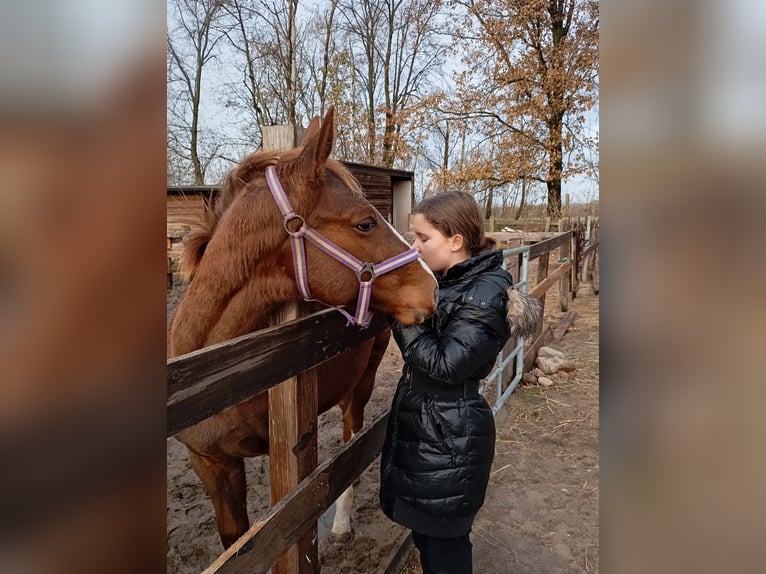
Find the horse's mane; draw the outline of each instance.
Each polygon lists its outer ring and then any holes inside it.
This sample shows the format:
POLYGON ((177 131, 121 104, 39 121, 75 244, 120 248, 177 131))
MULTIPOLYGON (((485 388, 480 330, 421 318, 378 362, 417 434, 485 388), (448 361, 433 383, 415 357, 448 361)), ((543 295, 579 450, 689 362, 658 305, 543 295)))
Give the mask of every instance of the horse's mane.
MULTIPOLYGON (((224 176, 219 193, 215 200, 205 203, 203 208, 189 224, 192 230, 184 240, 184 247, 180 262, 181 275, 187 280, 191 278, 200 263, 209 242, 212 238, 223 215, 237 197, 251 182, 255 174, 264 171, 267 166, 276 165, 280 157, 284 155, 284 151, 257 151, 247 156, 224 176)), ((361 186, 351 173, 340 161, 329 158, 325 165, 326 169, 341 180, 347 187, 361 194, 361 186)), ((297 148, 287 153, 292 154, 302 148, 297 148)))

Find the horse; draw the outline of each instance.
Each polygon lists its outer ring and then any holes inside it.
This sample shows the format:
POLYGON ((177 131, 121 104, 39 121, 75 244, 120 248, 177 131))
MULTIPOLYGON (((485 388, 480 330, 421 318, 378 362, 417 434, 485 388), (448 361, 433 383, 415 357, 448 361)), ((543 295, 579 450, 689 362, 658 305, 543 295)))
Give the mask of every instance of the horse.
MULTIPOLYGON (((435 277, 410 246, 364 197, 359 184, 342 163, 330 157, 335 139, 334 112, 331 106, 321 122, 318 115, 311 120, 300 146, 286 151, 257 151, 247 156, 224 177, 219 197, 185 241, 181 270, 191 279, 186 293, 179 303, 169 325, 169 356, 177 356, 266 327, 286 303, 310 298, 339 308, 358 298, 357 313, 348 319, 364 326, 371 311, 385 314, 406 325, 418 324, 435 311, 438 286, 435 277), (325 239, 335 254, 331 257, 313 241, 304 246, 300 238, 325 239), (348 260, 365 263, 355 270, 348 260), (345 254, 345 262, 334 257, 345 254)), ((249 529, 244 458, 269 454, 268 393, 262 393, 179 432, 175 437, 187 447, 192 465, 213 503, 218 532, 225 549, 249 529)), ((319 413, 339 405, 343 414, 343 438, 346 442, 363 427, 363 409, 371 394, 376 371, 390 339, 390 329, 316 367, 319 413)), ((349 516, 353 492, 351 487, 338 498, 331 535, 341 540, 351 535, 349 516)))

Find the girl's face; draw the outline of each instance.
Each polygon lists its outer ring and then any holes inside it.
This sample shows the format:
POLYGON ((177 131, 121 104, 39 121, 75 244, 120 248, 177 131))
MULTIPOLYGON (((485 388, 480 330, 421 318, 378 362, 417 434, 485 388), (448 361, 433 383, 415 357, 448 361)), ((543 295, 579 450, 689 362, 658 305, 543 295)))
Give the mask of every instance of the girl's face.
POLYGON ((435 273, 444 273, 454 265, 468 259, 468 254, 463 248, 463 238, 460 234, 450 237, 446 236, 429 222, 423 214, 417 213, 413 219, 413 230, 417 238, 413 245, 429 268, 435 273))

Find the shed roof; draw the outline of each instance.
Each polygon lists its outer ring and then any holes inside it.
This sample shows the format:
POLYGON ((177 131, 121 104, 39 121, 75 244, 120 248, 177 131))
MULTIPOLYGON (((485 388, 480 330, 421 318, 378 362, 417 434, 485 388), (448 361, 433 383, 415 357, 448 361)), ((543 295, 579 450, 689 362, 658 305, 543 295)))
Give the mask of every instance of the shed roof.
MULTIPOLYGON (((414 172, 353 162, 343 161, 342 163, 350 170, 355 173, 364 173, 389 176, 393 180, 414 180, 414 172)), ((210 196, 219 189, 219 185, 182 185, 178 186, 167 186, 167 195, 203 195, 210 196)))

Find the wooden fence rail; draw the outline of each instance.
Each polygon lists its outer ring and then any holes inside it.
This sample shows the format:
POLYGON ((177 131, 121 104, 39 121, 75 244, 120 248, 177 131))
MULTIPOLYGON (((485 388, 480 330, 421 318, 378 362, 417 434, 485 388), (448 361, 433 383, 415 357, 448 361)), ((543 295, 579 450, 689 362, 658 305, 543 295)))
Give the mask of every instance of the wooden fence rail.
POLYGON ((388 319, 377 315, 366 329, 346 325, 347 319, 333 309, 326 309, 307 317, 256 332, 167 360, 168 399, 167 404, 167 436, 172 436, 185 428, 272 387, 288 378, 305 371, 362 342, 379 334, 389 327, 388 319))
POLYGON ((287 496, 278 503, 231 547, 220 556, 203 574, 218 572, 222 574, 261 574, 267 571, 287 549, 298 541, 305 530, 315 525, 317 520, 337 498, 375 459, 381 451, 385 436, 386 425, 390 408, 346 444, 330 459, 320 465, 310 474, 287 496), (237 550, 252 540, 253 550, 235 558, 237 550))

